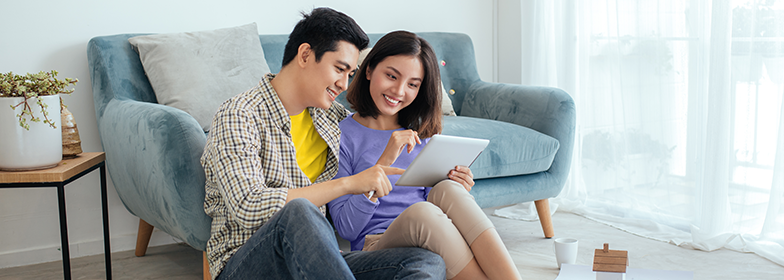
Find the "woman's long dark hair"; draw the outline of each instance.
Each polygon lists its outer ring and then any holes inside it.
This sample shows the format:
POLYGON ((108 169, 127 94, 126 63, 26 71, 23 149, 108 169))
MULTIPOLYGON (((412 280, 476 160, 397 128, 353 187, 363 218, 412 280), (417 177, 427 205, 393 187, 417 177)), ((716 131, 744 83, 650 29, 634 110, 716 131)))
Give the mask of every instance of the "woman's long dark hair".
POLYGON ((442 126, 441 101, 440 74, 435 53, 432 47, 427 41, 413 33, 406 31, 394 31, 383 36, 372 48, 360 66, 348 89, 346 98, 356 112, 362 117, 370 116, 376 119, 380 112, 373 101, 369 91, 370 82, 367 78, 368 69, 375 69, 377 65, 387 57, 398 55, 408 55, 418 57, 424 69, 424 76, 416 98, 410 105, 399 111, 398 116, 398 124, 404 128, 415 130, 421 138, 428 138, 441 132, 442 126))

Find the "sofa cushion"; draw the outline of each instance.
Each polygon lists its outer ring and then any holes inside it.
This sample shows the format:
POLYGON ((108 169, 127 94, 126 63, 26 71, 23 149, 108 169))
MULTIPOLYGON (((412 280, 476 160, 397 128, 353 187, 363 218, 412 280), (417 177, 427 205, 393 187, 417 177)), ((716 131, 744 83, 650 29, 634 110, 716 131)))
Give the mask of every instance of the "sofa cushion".
POLYGON ((511 176, 535 173, 548 170, 559 148, 559 143, 557 139, 528 128, 510 123, 485 119, 457 116, 445 116, 442 134, 447 135, 489 139, 490 141, 487 147, 471 166, 474 179, 478 179, 511 176))
POLYGON ((145 71, 159 103, 180 109, 194 117, 205 132, 209 130, 213 116, 222 102, 255 86, 263 75, 270 72, 260 42, 256 24, 252 23, 242 26, 205 31, 150 35, 133 37, 128 40, 138 53, 145 71))

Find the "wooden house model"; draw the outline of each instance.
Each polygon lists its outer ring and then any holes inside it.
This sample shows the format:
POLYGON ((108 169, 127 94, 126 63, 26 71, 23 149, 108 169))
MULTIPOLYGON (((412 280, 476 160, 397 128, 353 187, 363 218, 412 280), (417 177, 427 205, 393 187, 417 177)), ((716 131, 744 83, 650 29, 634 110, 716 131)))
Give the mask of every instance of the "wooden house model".
POLYGON ((628 252, 621 250, 609 250, 609 243, 604 243, 603 249, 595 249, 593 268, 592 270, 596 272, 596 280, 625 280, 626 269, 629 263, 628 260, 628 252))

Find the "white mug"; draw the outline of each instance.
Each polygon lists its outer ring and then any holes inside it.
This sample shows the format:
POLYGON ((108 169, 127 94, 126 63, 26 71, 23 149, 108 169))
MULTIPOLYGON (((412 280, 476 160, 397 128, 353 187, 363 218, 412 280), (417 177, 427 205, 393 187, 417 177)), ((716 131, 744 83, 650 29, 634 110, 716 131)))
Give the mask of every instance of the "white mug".
POLYGON ((578 250, 578 240, 571 238, 558 238, 554 240, 554 248, 557 262, 560 270, 562 263, 572 264, 576 263, 577 254, 578 250))

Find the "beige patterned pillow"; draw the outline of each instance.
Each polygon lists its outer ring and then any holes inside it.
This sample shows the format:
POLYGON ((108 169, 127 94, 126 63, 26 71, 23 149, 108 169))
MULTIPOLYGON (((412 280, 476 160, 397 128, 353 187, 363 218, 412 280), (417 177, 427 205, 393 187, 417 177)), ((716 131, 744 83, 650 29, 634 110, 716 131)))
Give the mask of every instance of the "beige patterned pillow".
POLYGON ((139 54, 146 74, 154 90, 159 103, 183 110, 195 118, 204 131, 209 131, 213 116, 222 102, 249 89, 257 84, 263 75, 270 72, 259 39, 256 22, 242 26, 205 31, 150 35, 133 37, 128 40, 139 54))

